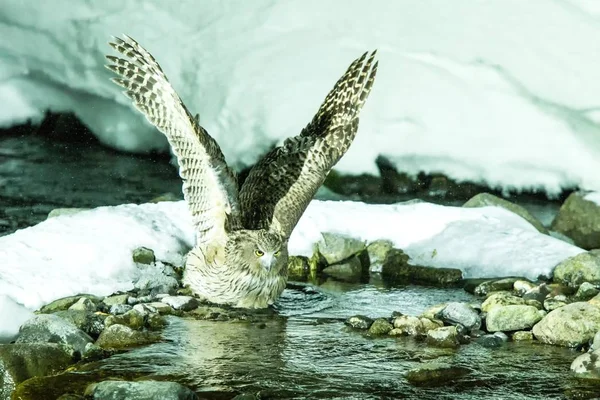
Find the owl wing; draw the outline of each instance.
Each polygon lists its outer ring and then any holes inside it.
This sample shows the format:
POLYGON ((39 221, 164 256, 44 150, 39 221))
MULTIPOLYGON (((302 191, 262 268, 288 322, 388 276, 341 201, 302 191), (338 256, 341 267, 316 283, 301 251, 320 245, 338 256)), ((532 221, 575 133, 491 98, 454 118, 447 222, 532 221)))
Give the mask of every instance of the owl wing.
POLYGON ((110 46, 127 58, 123 59, 113 56, 106 56, 111 63, 106 67, 120 76, 112 80, 125 89, 124 94, 132 100, 135 107, 167 137, 179 164, 179 173, 183 181, 183 194, 190 210, 195 228, 198 245, 209 246, 225 236, 227 231, 241 222, 238 203, 238 190, 236 178, 228 166, 216 141, 199 125, 198 118, 191 115, 152 55, 134 40, 125 35, 125 39, 115 38, 110 46))
POLYGON ((312 121, 303 129, 299 135, 286 140, 283 145, 272 150, 260 161, 251 170, 240 191, 240 204, 242 211, 242 225, 248 229, 270 229, 287 239, 303 213, 330 170, 347 151, 357 132, 359 120, 359 113, 371 90, 377 70, 377 62, 374 62, 375 52, 367 57, 367 53, 354 61, 328 94, 312 121))

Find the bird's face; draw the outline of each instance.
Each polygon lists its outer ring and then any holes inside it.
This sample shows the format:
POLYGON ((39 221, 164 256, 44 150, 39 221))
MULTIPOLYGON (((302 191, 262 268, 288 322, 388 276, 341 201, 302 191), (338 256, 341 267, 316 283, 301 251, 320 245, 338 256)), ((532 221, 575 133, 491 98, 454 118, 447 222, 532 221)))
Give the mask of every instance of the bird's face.
POLYGON ((256 273, 270 273, 279 272, 283 266, 287 265, 287 249, 281 238, 277 235, 264 230, 247 230, 245 231, 237 231, 241 233, 236 242, 237 251, 241 251, 244 260, 252 271, 256 273))

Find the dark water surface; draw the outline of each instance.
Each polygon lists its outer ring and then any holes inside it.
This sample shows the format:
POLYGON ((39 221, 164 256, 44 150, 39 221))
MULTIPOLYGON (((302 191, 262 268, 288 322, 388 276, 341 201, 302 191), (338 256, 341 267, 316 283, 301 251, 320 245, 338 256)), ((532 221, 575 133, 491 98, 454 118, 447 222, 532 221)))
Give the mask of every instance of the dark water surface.
MULTIPOLYGON (((264 323, 200 321, 172 318, 164 333, 165 341, 99 361, 97 366, 111 373, 133 374, 147 378, 174 379, 195 389, 206 398, 229 398, 240 392, 261 393, 261 398, 318 399, 385 399, 403 398, 426 399, 518 399, 595 398, 599 390, 590 383, 573 379, 569 372, 570 363, 579 354, 573 350, 541 345, 510 343, 495 349, 488 349, 474 343, 452 350, 433 349, 411 338, 369 338, 344 326, 342 320, 356 313, 374 317, 389 317, 394 310, 415 316, 431 305, 453 300, 469 302, 473 298, 461 289, 437 289, 414 286, 390 289, 375 284, 351 285, 330 281, 318 288, 287 289, 278 306, 279 318, 269 318, 264 323), (411 386, 403 376, 406 371, 430 360, 441 361, 471 369, 469 374, 453 383, 438 387, 420 388, 411 386)), ((176 172, 165 157, 151 159, 118 153, 104 148, 96 143, 68 143, 39 136, 0 136, 0 236, 46 219, 47 212, 58 207, 89 207, 144 202, 166 192, 179 193, 181 184, 176 172)), ((558 207, 555 203, 530 203, 525 205, 548 224, 558 207)))

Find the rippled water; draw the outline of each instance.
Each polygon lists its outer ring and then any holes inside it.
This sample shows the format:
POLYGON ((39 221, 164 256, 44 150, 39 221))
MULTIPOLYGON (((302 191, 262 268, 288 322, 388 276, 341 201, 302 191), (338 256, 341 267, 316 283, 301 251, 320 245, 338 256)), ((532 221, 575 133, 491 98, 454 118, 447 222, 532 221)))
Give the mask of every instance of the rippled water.
POLYGON ((262 398, 301 399, 370 399, 393 398, 436 399, 518 399, 593 398, 596 388, 589 383, 577 381, 570 376, 569 365, 578 353, 573 350, 542 345, 508 343, 501 348, 489 349, 474 342, 454 350, 432 348, 412 338, 370 338, 345 326, 341 320, 353 314, 364 314, 374 317, 390 315, 393 310, 415 315, 432 305, 448 301, 469 301, 473 298, 460 289, 438 289, 414 286, 392 289, 379 288, 373 285, 345 285, 334 290, 307 289, 287 289, 278 306, 281 317, 271 317, 261 323, 201 321, 173 317, 164 332, 166 341, 115 356, 100 362, 99 367, 112 373, 138 371, 147 377, 178 380, 210 398, 218 394, 246 392, 261 393, 262 398), (468 375, 442 387, 414 387, 406 381, 403 373, 429 360, 441 361, 471 369, 468 375))

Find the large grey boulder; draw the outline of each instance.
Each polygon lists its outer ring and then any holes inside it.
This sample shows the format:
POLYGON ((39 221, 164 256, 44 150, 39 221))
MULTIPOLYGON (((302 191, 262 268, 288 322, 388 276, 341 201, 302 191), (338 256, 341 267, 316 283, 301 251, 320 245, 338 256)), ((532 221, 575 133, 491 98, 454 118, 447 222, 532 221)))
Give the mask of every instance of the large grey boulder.
POLYGON ((585 249, 591 249, 600 248, 600 206, 585 196, 589 193, 583 192, 573 192, 567 199, 561 207, 558 214, 552 224, 551 229, 572 238, 576 245, 585 249))
POLYGON ((132 382, 124 381, 110 381, 110 380, 87 386, 85 393, 86 397, 96 400, 114 400, 118 399, 137 400, 197 400, 198 396, 188 388, 176 382, 154 381, 153 380, 132 382))
POLYGON ((543 343, 569 347, 576 347, 588 343, 600 329, 600 308, 585 302, 577 302, 569 304, 550 312, 539 322, 533 328, 533 333, 538 340, 543 343))
POLYGON ((458 302, 450 302, 438 315, 443 322, 454 325, 459 324, 463 326, 470 331, 479 329, 481 326, 481 319, 478 312, 468 305, 469 304, 458 302))
POLYGON ((79 353, 83 353, 87 344, 93 342, 93 339, 87 334, 78 328, 73 323, 55 315, 49 314, 41 314, 35 316, 23 324, 20 329, 16 343, 54 343, 63 344, 69 346, 79 353))
POLYGON ((533 216, 530 212, 523 207, 501 198, 488 193, 479 193, 466 202, 463 206, 468 208, 492 206, 503 208, 513 213, 518 215, 527 221, 532 225, 540 232, 546 234, 549 232, 538 219, 533 216))

